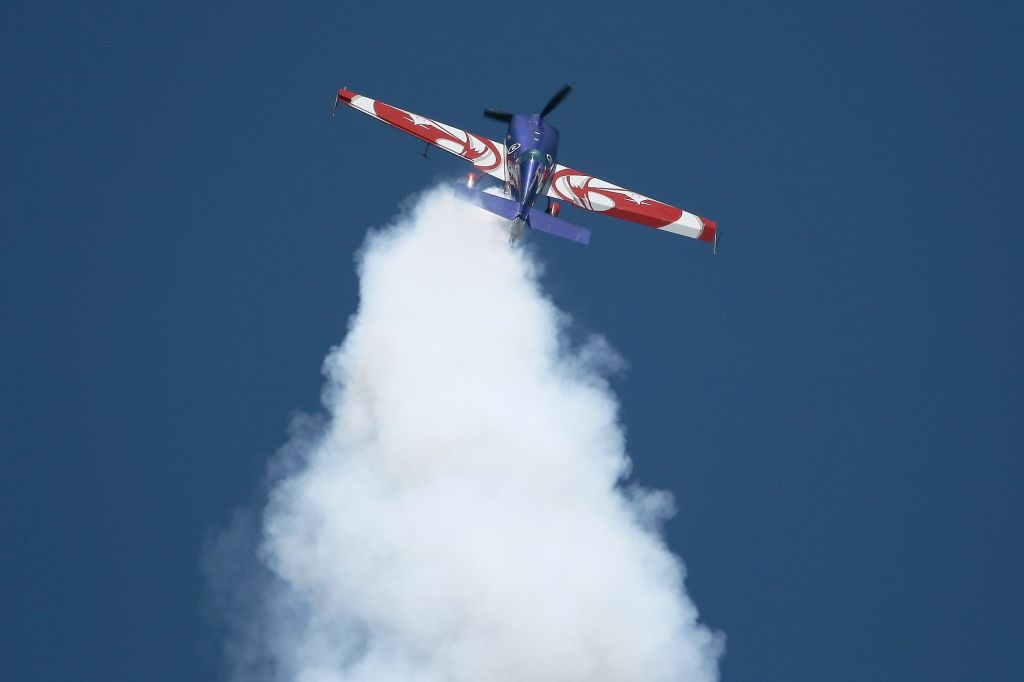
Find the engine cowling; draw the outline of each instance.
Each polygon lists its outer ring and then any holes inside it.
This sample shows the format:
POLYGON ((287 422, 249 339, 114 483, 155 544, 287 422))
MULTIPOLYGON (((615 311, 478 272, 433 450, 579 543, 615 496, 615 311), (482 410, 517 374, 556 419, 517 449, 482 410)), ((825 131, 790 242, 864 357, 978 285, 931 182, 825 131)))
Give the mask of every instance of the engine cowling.
POLYGON ((549 204, 546 212, 550 215, 554 217, 558 216, 560 212, 560 205, 556 202, 551 201, 549 204))

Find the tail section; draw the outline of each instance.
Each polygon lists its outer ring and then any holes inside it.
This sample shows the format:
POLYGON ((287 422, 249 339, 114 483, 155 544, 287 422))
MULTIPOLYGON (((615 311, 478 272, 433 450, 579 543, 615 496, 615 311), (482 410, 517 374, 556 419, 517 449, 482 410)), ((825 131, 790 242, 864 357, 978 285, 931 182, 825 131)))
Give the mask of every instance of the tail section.
POLYGON ((536 230, 583 244, 589 244, 590 231, 548 214, 536 208, 531 209, 526 220, 519 216, 519 204, 509 199, 456 185, 454 190, 458 197, 471 202, 491 213, 510 221, 510 243, 515 243, 523 234, 527 225, 536 230))
POLYGON ((528 222, 522 218, 517 216, 510 222, 510 233, 509 244, 513 245, 521 239, 526 229, 528 222))

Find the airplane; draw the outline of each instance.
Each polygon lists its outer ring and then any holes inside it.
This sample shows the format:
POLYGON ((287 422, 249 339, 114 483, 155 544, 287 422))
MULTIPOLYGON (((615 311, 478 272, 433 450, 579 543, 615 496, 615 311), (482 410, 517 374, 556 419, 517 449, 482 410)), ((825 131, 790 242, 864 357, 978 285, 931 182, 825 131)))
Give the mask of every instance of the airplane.
POLYGON ((586 210, 602 213, 664 231, 711 243, 717 253, 718 230, 715 221, 682 210, 556 162, 559 138, 558 130, 544 120, 573 89, 567 84, 549 100, 539 114, 525 115, 490 109, 483 111, 486 118, 509 124, 504 144, 358 94, 346 88, 339 89, 334 104, 334 114, 340 102, 427 142, 424 157, 431 144, 468 161, 480 171, 504 183, 502 196, 475 190, 478 174, 469 172, 465 187, 455 187, 458 194, 490 212, 510 221, 510 243, 514 244, 522 237, 527 227, 584 244, 589 244, 590 231, 559 218, 560 200, 586 210), (547 196, 547 206, 543 211, 535 206, 538 199, 547 196))

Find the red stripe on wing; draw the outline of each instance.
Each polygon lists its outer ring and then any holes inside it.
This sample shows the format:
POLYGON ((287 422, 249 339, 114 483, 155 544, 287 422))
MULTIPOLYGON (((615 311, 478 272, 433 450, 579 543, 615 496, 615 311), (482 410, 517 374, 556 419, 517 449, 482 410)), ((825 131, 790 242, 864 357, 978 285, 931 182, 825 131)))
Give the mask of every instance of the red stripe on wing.
POLYGON ((481 138, 451 126, 445 126, 433 120, 413 114, 376 100, 373 109, 382 120, 440 148, 455 154, 469 161, 485 172, 498 168, 501 163, 501 155, 496 146, 491 140, 481 138), (464 139, 451 131, 458 131, 464 139), (439 143, 448 142, 447 146, 439 143))
POLYGON ((701 216, 699 217, 703 227, 702 232, 697 239, 711 243, 715 243, 715 241, 717 230, 717 223, 707 218, 701 216))
POLYGON ((599 186, 594 183, 599 181, 603 185, 610 185, 584 173, 568 168, 563 168, 554 173, 551 186, 559 197, 588 210, 600 212, 622 219, 655 228, 660 228, 675 222, 683 216, 682 210, 616 186, 599 186))

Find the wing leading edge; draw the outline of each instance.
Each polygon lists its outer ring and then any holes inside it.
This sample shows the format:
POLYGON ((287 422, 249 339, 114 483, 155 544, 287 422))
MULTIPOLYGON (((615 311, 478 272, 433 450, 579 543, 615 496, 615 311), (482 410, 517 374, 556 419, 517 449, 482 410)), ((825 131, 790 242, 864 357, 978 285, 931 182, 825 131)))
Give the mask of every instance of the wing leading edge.
POLYGON ((344 88, 338 91, 336 100, 386 123, 437 147, 471 162, 476 168, 504 182, 505 178, 505 148, 503 144, 488 139, 361 95, 344 88))
POLYGON ((714 221, 663 203, 579 171, 557 164, 547 193, 551 197, 569 202, 578 207, 591 211, 604 213, 622 219, 717 245, 717 227, 714 221))

